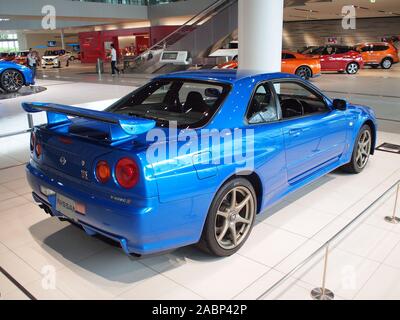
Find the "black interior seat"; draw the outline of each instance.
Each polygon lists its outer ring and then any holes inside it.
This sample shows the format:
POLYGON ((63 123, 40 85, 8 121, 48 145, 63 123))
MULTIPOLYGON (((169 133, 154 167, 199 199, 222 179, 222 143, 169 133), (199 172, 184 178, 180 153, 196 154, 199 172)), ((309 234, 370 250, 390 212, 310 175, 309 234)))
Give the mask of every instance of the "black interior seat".
POLYGON ((206 102, 205 102, 201 93, 194 91, 193 91, 188 94, 184 107, 185 112, 191 111, 193 112, 204 113, 209 112, 209 107, 206 102))

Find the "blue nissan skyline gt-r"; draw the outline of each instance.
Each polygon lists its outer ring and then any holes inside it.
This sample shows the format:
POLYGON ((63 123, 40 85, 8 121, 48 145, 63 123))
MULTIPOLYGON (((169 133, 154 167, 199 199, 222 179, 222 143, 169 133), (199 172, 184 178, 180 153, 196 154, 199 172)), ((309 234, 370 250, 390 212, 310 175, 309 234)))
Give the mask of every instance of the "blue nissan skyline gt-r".
POLYGON ((21 65, 11 62, 4 61, 0 61, 0 89, 8 93, 13 93, 17 92, 24 86, 34 85, 35 83, 33 76, 32 70, 25 66, 21 65))
POLYGON ((350 173, 360 173, 367 165, 376 143, 377 127, 376 118, 371 108, 351 105, 343 100, 331 100, 314 86, 298 77, 281 73, 251 74, 215 70, 176 73, 158 77, 146 85, 123 98, 103 112, 46 103, 26 103, 22 106, 28 113, 47 111, 48 123, 35 128, 31 136, 31 160, 27 167, 27 178, 33 190, 33 198, 48 214, 79 225, 90 235, 100 234, 118 242, 127 254, 145 255, 194 244, 214 255, 230 256, 239 250, 250 235, 256 216, 290 193, 341 167, 350 173))

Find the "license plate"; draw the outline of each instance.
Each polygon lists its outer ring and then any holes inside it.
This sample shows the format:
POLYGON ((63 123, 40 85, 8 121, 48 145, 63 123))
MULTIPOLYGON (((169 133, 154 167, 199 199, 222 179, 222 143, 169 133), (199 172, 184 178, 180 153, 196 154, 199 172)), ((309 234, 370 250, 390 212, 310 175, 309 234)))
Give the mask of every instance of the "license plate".
POLYGON ((59 194, 57 194, 56 199, 56 210, 64 215, 69 218, 75 219, 76 217, 75 205, 75 201, 68 198, 59 194))

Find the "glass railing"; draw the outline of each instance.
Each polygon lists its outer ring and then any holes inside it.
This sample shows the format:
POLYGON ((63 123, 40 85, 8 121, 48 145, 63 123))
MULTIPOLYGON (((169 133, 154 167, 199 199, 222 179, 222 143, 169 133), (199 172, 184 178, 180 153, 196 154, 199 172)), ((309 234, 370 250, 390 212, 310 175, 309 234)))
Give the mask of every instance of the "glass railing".
POLYGON ((71 1, 90 2, 101 3, 110 4, 131 5, 140 5, 144 6, 153 5, 167 4, 169 3, 181 1, 188 1, 186 0, 68 0, 71 1))

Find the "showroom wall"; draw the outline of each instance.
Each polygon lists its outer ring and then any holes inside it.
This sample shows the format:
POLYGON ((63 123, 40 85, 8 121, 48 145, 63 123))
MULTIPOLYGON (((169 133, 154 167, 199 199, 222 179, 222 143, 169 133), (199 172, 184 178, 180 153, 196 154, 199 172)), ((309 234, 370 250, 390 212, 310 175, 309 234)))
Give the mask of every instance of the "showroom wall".
POLYGON ((305 46, 326 44, 328 38, 337 38, 339 44, 346 44, 351 45, 367 41, 380 41, 382 37, 389 36, 400 35, 400 17, 389 18, 357 19, 357 30, 344 30, 342 27, 342 20, 324 20, 314 21, 292 22, 286 22, 284 29, 284 48, 289 49, 296 50, 305 46))
MULTIPOLYGON (((56 48, 61 48, 61 37, 59 33, 36 33, 34 34, 25 34, 26 42, 26 47, 20 47, 21 50, 25 50, 31 48, 35 48, 41 56, 47 49, 48 41, 56 41, 56 48)), ((79 43, 78 36, 73 34, 65 34, 64 39, 67 51, 72 49, 68 47, 68 44, 79 43)))

